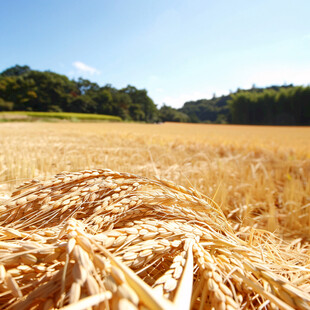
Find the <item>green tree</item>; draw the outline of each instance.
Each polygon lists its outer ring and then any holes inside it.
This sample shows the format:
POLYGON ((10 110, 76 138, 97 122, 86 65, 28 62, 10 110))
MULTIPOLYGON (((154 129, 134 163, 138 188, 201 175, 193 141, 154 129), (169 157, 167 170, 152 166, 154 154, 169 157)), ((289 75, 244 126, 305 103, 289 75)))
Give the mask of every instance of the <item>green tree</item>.
POLYGON ((115 92, 113 95, 114 109, 115 107, 114 113, 119 116, 123 119, 126 120, 128 120, 132 119, 130 115, 130 111, 129 109, 132 104, 132 102, 130 97, 128 94, 120 92, 115 92))
POLYGON ((74 98, 70 103, 70 112, 83 113, 94 113, 96 110, 96 102, 89 97, 89 96, 82 95, 74 98))
POLYGON ((12 111, 13 107, 14 107, 14 103, 13 102, 9 102, 5 101, 1 98, 0 99, 0 111, 12 111))
POLYGON ((267 89, 257 89, 254 91, 240 91, 237 93, 231 95, 231 99, 229 102, 233 123, 242 124, 257 124, 280 125, 306 125, 310 124, 310 87, 295 87, 291 86, 279 87, 273 86, 267 89))
POLYGON ((7 69, 3 71, 0 75, 4 77, 13 76, 20 76, 29 73, 31 70, 29 66, 24 66, 14 65, 16 66, 7 69))
POLYGON ((189 120, 189 116, 169 106, 164 105, 160 108, 159 113, 159 119, 164 122, 168 121, 173 122, 188 122, 189 120))
MULTIPOLYGON (((127 87, 121 90, 121 92, 122 92, 129 95, 133 104, 135 105, 139 105, 144 113, 144 121, 147 122, 151 122, 156 121, 157 117, 157 110, 156 106, 151 98, 147 95, 147 91, 145 89, 139 90, 133 86, 129 85, 127 87)), ((135 115, 130 116, 134 119, 135 115)))

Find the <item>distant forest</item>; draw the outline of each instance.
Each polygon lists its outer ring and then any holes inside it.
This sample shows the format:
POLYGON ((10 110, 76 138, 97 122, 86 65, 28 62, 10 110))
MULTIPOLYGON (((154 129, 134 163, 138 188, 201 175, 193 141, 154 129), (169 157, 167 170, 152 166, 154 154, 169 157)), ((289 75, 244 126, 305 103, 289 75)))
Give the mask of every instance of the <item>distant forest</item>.
POLYGON ((248 90, 238 90, 230 95, 186 102, 179 110, 166 105, 158 109, 156 105, 148 95, 146 89, 139 89, 130 85, 119 90, 108 84, 101 86, 86 79, 71 80, 67 77, 50 71, 41 71, 33 70, 28 66, 21 66, 17 65, 3 71, 0 75, 0 111, 38 111, 92 113, 118 116, 127 121, 158 122, 172 121, 177 122, 212 123, 252 124, 263 125, 310 125, 310 86, 305 87, 289 85, 260 88, 253 87, 248 90))

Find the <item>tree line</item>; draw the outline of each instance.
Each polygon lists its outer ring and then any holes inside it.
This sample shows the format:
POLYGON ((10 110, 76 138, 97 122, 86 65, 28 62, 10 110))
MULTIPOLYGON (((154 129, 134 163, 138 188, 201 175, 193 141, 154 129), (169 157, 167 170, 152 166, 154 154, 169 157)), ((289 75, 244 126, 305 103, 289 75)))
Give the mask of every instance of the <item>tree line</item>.
POLYGON ((138 89, 133 86, 129 85, 125 88, 119 90, 113 87, 109 84, 101 87, 97 84, 85 79, 71 80, 67 77, 50 71, 40 71, 32 70, 27 66, 21 66, 17 65, 4 71, 0 75, 0 110, 15 111, 38 111, 61 112, 93 113, 119 116, 125 120, 152 122, 157 121, 158 113, 156 106, 153 101, 147 94, 145 89, 138 89))
POLYGON ((266 89, 259 91, 240 91, 232 95, 228 103, 230 107, 231 115, 231 122, 235 124, 253 124, 276 125, 310 125, 310 86, 306 87, 298 86, 294 87, 291 85, 288 87, 282 87, 277 89, 273 88, 266 89))
POLYGON ((130 85, 121 89, 117 89, 108 84, 101 86, 86 79, 80 78, 76 80, 71 80, 67 77, 50 71, 42 71, 31 70, 29 66, 21 66, 17 65, 3 71, 0 75, 0 111, 38 111, 92 113, 118 116, 125 120, 149 122, 163 122, 167 121, 180 122, 209 123, 253 124, 262 125, 310 125, 310 87, 288 85, 284 86, 273 86, 265 88, 258 88, 254 86, 248 90, 240 90, 225 96, 186 102, 180 110, 164 105, 159 109, 148 95, 146 89, 139 89, 130 85))

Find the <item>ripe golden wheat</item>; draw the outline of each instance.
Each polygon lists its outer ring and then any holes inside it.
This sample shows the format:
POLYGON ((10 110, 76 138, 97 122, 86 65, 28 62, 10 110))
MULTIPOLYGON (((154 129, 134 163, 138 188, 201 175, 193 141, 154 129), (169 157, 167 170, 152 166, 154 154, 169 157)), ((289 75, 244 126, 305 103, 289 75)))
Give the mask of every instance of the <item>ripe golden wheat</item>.
POLYGON ((88 170, 76 173, 62 173, 47 181, 33 181, 25 183, 13 192, 11 199, 0 206, 0 309, 97 309, 287 309, 310 309, 309 261, 308 250, 299 243, 287 244, 265 231, 250 229, 237 233, 233 230, 219 207, 205 196, 193 189, 187 189, 164 180, 153 180, 135 175, 104 170, 88 170))

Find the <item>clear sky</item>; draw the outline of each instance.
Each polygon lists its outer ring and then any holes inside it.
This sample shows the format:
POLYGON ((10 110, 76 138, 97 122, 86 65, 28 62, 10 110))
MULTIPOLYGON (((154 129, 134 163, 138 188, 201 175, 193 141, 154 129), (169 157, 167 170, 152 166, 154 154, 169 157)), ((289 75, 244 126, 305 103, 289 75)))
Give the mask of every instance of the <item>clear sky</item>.
POLYGON ((159 107, 164 103, 176 107, 181 107, 185 101, 211 97, 214 93, 218 95, 226 94, 239 88, 250 88, 253 84, 257 86, 280 85, 285 84, 306 85, 310 84, 310 0, 304 0, 109 0, 0 0, 0 72, 16 64, 27 65, 36 70, 49 70, 66 75, 72 78, 83 77, 102 85, 109 83, 118 89, 130 85, 147 89, 150 96, 159 107))

